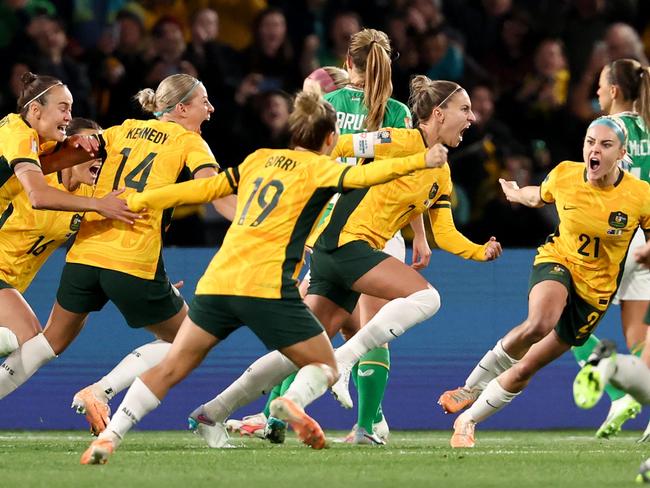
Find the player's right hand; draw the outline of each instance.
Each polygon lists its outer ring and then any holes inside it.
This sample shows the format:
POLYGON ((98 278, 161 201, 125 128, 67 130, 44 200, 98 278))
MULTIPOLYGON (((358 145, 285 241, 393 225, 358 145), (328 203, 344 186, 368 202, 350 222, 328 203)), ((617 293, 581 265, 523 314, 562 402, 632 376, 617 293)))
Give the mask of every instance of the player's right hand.
POLYGON ((120 189, 112 192, 102 198, 97 200, 97 206, 96 211, 105 217, 121 221, 132 225, 136 219, 140 219, 141 215, 130 210, 125 200, 117 197, 124 192, 124 189, 120 189))
POLYGON ((443 166, 447 161, 447 156, 448 150, 444 145, 440 144, 435 144, 427 150, 425 156, 426 166, 429 168, 438 168, 443 166))

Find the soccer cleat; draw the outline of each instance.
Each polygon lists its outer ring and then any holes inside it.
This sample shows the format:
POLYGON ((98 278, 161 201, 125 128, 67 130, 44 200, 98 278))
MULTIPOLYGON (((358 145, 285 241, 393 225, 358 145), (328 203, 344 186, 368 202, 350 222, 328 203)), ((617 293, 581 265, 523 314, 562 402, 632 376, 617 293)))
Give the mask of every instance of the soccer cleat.
POLYGON ((228 448, 235 447, 228 443, 229 436, 224 425, 213 421, 206 416, 203 412, 203 404, 191 413, 188 419, 188 429, 201 436, 210 448, 228 448))
POLYGON ((350 433, 344 440, 344 442, 349 444, 366 445, 373 445, 375 446, 387 444, 375 433, 368 433, 365 428, 355 426, 350 433))
POLYGON ((388 424, 384 415, 382 415, 381 421, 373 424, 373 428, 374 432, 384 443, 388 443, 388 438, 390 434, 390 430, 388 424))
POLYGON ((607 339, 603 339, 597 344, 587 360, 587 364, 596 365, 603 359, 611 357, 615 357, 616 353, 616 346, 615 342, 607 339))
POLYGON ((243 417, 243 420, 230 419, 225 422, 225 426, 228 431, 232 433, 238 432, 242 436, 256 437, 261 439, 265 439, 265 430, 267 422, 267 418, 263 412, 243 417))
POLYGON ((287 427, 287 423, 277 418, 270 416, 267 421, 264 432, 265 438, 269 440, 272 443, 276 444, 280 444, 284 443, 286 435, 287 427))
POLYGON ((322 449, 327 446, 325 436, 319 424, 304 412, 304 410, 286 397, 279 397, 271 402, 270 408, 271 416, 287 422, 296 433, 300 441, 314 449, 322 449))
POLYGON ((445 413, 456 413, 472 405, 480 395, 480 391, 476 389, 463 386, 453 390, 445 391, 439 398, 437 403, 442 407, 445 413))
POLYGON ((96 436, 105 430, 110 420, 110 407, 107 402, 97 397, 91 385, 77 392, 74 396, 71 407, 79 414, 85 414, 87 420, 90 426, 91 433, 96 436))
POLYGON ((584 409, 589 409, 596 405, 602 396, 604 391, 605 384, 602 380, 600 373, 593 364, 586 364, 579 372, 574 380, 573 389, 574 400, 577 406, 584 409))
POLYGON ((109 439, 96 439, 91 444, 87 450, 82 455, 79 463, 85 465, 92 464, 107 464, 108 459, 115 449, 114 443, 109 439))
POLYGON ((351 371, 351 367, 342 367, 339 364, 339 369, 341 372, 338 381, 330 388, 333 395, 343 408, 350 409, 353 407, 353 401, 350 395, 349 388, 349 383, 351 371))
POLYGON ((466 414, 461 414, 455 421, 453 426, 454 432, 450 440, 450 446, 453 448, 471 448, 475 446, 475 438, 474 436, 476 423, 468 418, 466 414))
POLYGON ((614 436, 620 432, 623 424, 628 420, 636 417, 641 410, 641 404, 629 395, 625 396, 612 402, 607 418, 596 432, 596 437, 601 438, 608 438, 614 436))

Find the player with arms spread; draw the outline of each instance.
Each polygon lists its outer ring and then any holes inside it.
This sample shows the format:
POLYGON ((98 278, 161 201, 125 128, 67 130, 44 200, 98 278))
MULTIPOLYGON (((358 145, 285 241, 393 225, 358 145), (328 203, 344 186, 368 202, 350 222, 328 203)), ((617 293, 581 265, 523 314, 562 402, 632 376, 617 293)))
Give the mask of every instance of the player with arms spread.
POLYGON ((650 228, 650 185, 620 170, 618 163, 625 157, 627 138, 625 127, 616 117, 597 118, 588 128, 583 147, 583 163, 564 161, 551 171, 540 187, 532 186, 519 189, 514 182, 500 181, 508 200, 531 207, 554 203, 560 216, 559 227, 538 250, 531 273, 528 318, 504 336, 480 361, 466 380, 464 387, 443 394, 439 401, 448 413, 473 405, 455 420, 451 447, 474 447, 474 426, 505 407, 522 391, 536 372, 574 346, 580 346, 585 342, 605 313, 618 286, 618 278, 622 272, 626 254, 634 234, 639 226, 647 232, 650 228))

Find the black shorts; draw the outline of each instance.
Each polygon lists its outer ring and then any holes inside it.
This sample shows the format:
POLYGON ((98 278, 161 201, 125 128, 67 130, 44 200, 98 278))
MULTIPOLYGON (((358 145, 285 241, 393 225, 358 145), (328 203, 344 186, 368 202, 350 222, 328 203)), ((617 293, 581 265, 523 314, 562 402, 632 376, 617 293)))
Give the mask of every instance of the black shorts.
POLYGON ((390 256, 382 251, 372 248, 366 241, 352 241, 332 251, 325 251, 316 247, 310 257, 310 283, 308 294, 320 295, 329 299, 350 313, 354 310, 358 301, 360 294, 351 289, 352 285, 365 274, 390 256))
POLYGON ((243 325, 248 326, 269 350, 282 349, 321 334, 325 330, 301 299, 273 299, 227 295, 195 295, 190 305, 188 316, 197 325, 220 340, 224 340, 234 331, 243 325))
POLYGON ((529 283, 529 292, 538 283, 549 280, 562 283, 568 291, 568 301, 554 330, 562 340, 572 346, 580 346, 585 343, 604 315, 607 310, 600 310, 586 302, 575 290, 570 271, 563 265, 556 263, 541 263, 533 267, 529 283))
POLYGON ((114 303, 132 328, 140 328, 159 323, 176 315, 183 307, 184 301, 181 295, 171 284, 166 276, 149 280, 133 276, 122 272, 76 263, 66 263, 63 270, 57 295, 57 300, 60 306, 73 313, 87 313, 101 310, 109 300, 114 303))

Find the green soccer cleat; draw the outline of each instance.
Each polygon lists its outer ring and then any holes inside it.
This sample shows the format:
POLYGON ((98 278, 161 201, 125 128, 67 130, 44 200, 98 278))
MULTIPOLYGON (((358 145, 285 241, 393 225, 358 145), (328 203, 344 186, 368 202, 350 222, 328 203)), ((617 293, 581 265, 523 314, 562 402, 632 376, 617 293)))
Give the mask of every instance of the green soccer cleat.
POLYGON ((586 409, 590 409, 595 406, 603 395, 605 385, 601 378, 600 372, 592 364, 588 364, 580 370, 575 379, 573 385, 573 394, 575 403, 579 408, 586 409))
POLYGON ((267 421, 265 426, 264 433, 266 439, 275 444, 280 444, 284 443, 286 435, 287 429, 287 423, 277 418, 270 416, 267 421))
POLYGON ((625 396, 612 402, 607 418, 596 432, 596 437, 601 438, 608 438, 614 436, 620 432, 623 424, 627 421, 635 417, 640 413, 642 408, 641 404, 629 395, 625 396))

